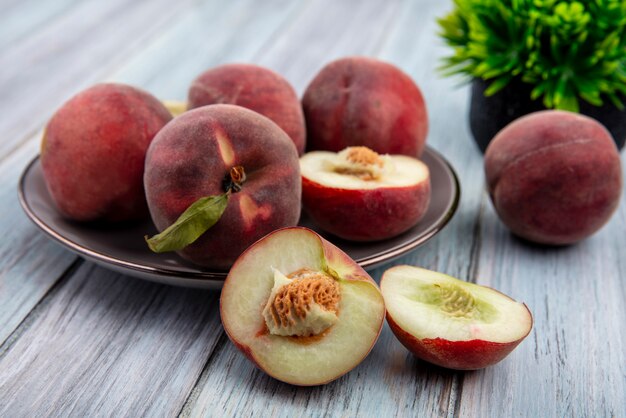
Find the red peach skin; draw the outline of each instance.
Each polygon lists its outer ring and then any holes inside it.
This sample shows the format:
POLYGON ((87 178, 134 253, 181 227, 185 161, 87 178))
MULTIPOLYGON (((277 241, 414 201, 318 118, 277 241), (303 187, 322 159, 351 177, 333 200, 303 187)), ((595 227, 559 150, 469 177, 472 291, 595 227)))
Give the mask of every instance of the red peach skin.
POLYGON ((123 221, 147 217, 148 213, 143 186, 144 161, 147 148, 155 135, 171 118, 170 113, 156 98, 144 91, 122 84, 107 83, 96 85, 76 95, 63 105, 53 116, 46 127, 41 149, 41 162, 47 187, 59 211, 67 218, 79 221, 123 221))
POLYGON ((371 241, 380 240, 395 236, 413 227, 426 212, 430 201, 430 181, 425 181, 413 187, 399 187, 358 190, 340 189, 324 186, 303 177, 303 206, 310 217, 323 229, 341 238, 356 241, 371 241))
POLYGON ((490 197, 499 216, 514 234, 537 243, 560 245, 575 243, 594 233, 607 222, 618 206, 622 188, 622 174, 620 156, 615 144, 608 131, 598 122, 588 117, 563 111, 541 111, 518 119, 499 132, 487 149, 485 155, 485 171, 490 197))
POLYGON ((457 370, 477 370, 497 363, 510 354, 525 337, 518 340, 506 343, 500 343, 476 339, 465 341, 449 341, 441 338, 427 339, 418 339, 398 326, 387 313, 387 321, 393 333, 405 347, 420 359, 439 366, 457 370))
POLYGON ((298 98, 292 86, 280 75, 266 68, 249 64, 226 64, 206 71, 197 77, 191 85, 188 96, 189 108, 195 108, 206 105, 215 104, 232 104, 244 107, 259 113, 272 120, 287 133, 294 143, 300 156, 304 151, 306 135, 303 112, 298 98))
POLYGON ((349 146, 365 146, 381 154, 401 154, 413 157, 421 156, 425 144, 428 128, 428 122, 426 106, 420 90, 409 76, 391 64, 367 57, 348 57, 331 62, 322 69, 306 89, 302 101, 307 127, 307 150, 323 150, 337 152, 349 146))
POLYGON ((277 228, 296 225, 300 214, 301 186, 298 156, 294 145, 285 132, 269 119, 253 111, 235 105, 210 105, 189 111, 176 118, 159 133, 148 150, 144 180, 151 216, 159 232, 168 227, 198 198, 224 194, 223 181, 233 166, 243 166, 247 178, 240 191, 232 194, 225 211, 217 223, 196 241, 179 252, 181 256, 199 265, 219 269, 228 269, 239 255, 252 243, 277 228))

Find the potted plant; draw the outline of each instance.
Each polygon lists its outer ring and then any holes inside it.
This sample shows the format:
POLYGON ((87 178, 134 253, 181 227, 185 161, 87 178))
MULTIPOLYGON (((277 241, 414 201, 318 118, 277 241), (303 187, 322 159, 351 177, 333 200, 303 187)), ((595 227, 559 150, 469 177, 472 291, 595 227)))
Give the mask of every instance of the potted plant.
POLYGON ((454 0, 454 10, 438 21, 441 28, 440 35, 455 52, 446 58, 443 66, 446 75, 463 74, 472 81, 472 95, 470 107, 470 126, 474 137, 481 150, 485 150, 489 142, 500 129, 519 116, 542 109, 559 109, 582 113, 595 118, 605 125, 613 136, 618 148, 622 148, 626 139, 626 33, 626 0, 454 0))

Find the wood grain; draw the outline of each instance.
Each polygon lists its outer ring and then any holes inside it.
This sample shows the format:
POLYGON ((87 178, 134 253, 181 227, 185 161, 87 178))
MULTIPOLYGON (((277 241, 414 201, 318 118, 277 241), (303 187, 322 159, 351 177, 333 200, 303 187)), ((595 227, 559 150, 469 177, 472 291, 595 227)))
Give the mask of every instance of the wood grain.
MULTIPOLYGON (((431 366, 418 361, 395 339, 386 325, 382 335, 367 359, 353 371, 336 381, 322 387, 298 388, 276 381, 257 369, 226 339, 212 356, 184 411, 183 416, 203 416, 217 410, 226 414, 286 416, 302 415, 307 416, 400 416, 408 414, 418 416, 442 416, 446 414, 454 386, 455 373, 431 366)), ((326 26, 320 26, 318 21, 310 21, 311 9, 306 9, 301 18, 283 34, 282 39, 289 39, 293 44, 275 43, 276 52, 272 49, 264 54, 264 64, 284 73, 292 73, 291 79, 301 91, 318 69, 331 58, 352 54, 376 54, 392 30, 393 18, 410 10, 416 12, 418 8, 407 8, 404 2, 382 10, 373 2, 362 4, 357 13, 352 13, 354 6, 328 2, 324 4, 316 3, 314 15, 324 12, 326 26), (308 55, 286 63, 283 58, 295 54, 299 42, 308 41, 308 55), (316 61, 311 51, 321 51, 316 61), (332 46, 329 51, 324 51, 323 45, 332 46), (342 20, 350 23, 341 26, 342 20), (269 61, 274 56, 277 61, 269 61)), ((426 43, 421 53, 427 54, 433 51, 426 43)), ((379 278, 381 269, 373 273, 379 278)))
POLYGON ((37 150, 36 141, 30 141, 28 146, 24 147, 0 164, 0 202, 2 202, 2 216, 3 220, 0 224, 0 234, 3 238, 0 242, 0 346, 47 293, 66 269, 75 261, 76 257, 64 250, 41 233, 25 216, 18 202, 17 189, 18 177, 27 161, 37 150))
POLYGON ((3 1, 0 5, 2 9, 2 13, 0 29, 0 47, 3 51, 12 44, 18 43, 23 39, 31 35, 33 31, 48 24, 58 18, 68 13, 70 8, 76 6, 78 2, 75 0, 59 0, 52 2, 42 2, 39 0, 24 0, 11 4, 7 1, 3 1))
POLYGON ((113 0, 105 2, 91 0, 82 2, 46 25, 31 27, 32 33, 7 47, 0 56, 0 113, 12 116, 0 118, 0 133, 3 139, 0 143, 0 156, 5 156, 25 139, 26 135, 32 135, 50 117, 54 110, 75 93, 100 80, 123 62, 128 56, 141 49, 146 42, 165 28, 179 11, 189 6, 190 0, 171 2, 166 0, 142 1, 113 0))
MULTIPOLYGON (((626 196, 612 221, 598 234, 576 246, 558 249, 531 246, 512 237, 498 220, 484 191, 482 157, 472 142, 467 123, 468 90, 453 79, 439 77, 436 69, 442 56, 450 52, 437 37, 435 19, 451 8, 451 2, 398 0, 388 2, 347 0, 271 1, 136 1, 85 2, 28 0, 24 2, 5 1, 0 19, 0 111, 0 209, 2 214, 0 252, 0 416, 390 416, 626 416, 626 290, 624 284, 626 264, 620 256, 626 244, 626 196), (218 315, 218 293, 165 287, 116 274, 78 259, 42 235, 22 214, 16 199, 17 176, 38 147, 37 131, 58 104, 80 89, 96 81, 111 80, 137 84, 162 98, 185 99, 190 80, 209 66, 236 61, 254 62, 278 70, 302 92, 314 74, 332 58, 358 54, 374 55, 398 65, 419 83, 428 104, 430 127, 428 142, 451 162, 459 174, 463 194, 457 214, 442 232, 415 252, 391 263, 420 265, 498 289, 527 304, 534 313, 535 327, 527 339, 502 363, 477 373, 448 371, 417 360, 399 344, 386 325, 370 356, 351 373, 323 387, 301 388, 284 385, 254 368, 234 347, 221 328, 218 315)), ((377 280, 388 265, 371 272, 377 280)))
MULTIPOLYGON (((38 8, 32 19, 24 19, 25 15, 31 16, 32 2, 12 5, 0 18, 0 27, 6 28, 2 38, 8 42, 0 57, 0 112, 6 116, 0 119, 0 133, 3 139, 0 143, 0 193, 4 218, 10 221, 0 224, 0 230, 5 238, 0 245, 0 343, 6 340, 74 260, 73 256, 48 240, 25 218, 18 204, 16 187, 19 174, 28 161, 38 152, 40 135, 34 134, 59 104, 90 80, 95 81, 94 77, 103 69, 102 64, 96 57, 118 57, 134 45, 124 37, 137 38, 139 33, 149 33, 164 22, 157 18, 140 25, 141 20, 162 12, 157 2, 128 7, 128 13, 120 13, 127 6, 123 1, 113 2, 84 2, 78 5, 71 5, 61 2, 38 8), (123 25, 125 30, 113 31, 114 25, 123 25), (111 20, 113 14, 120 15, 111 20)), ((105 62, 110 66, 115 60, 105 62)))
POLYGON ((482 236, 490 238, 483 241, 478 274, 480 284, 491 286, 527 303, 534 316, 534 329, 524 342, 503 362, 486 370, 466 375, 459 407, 462 416, 498 416, 523 413, 532 416, 624 416, 626 393, 626 310, 623 303, 625 293, 624 289, 625 265, 621 260, 623 251, 625 224, 626 203, 623 198, 618 213, 600 232, 579 244, 563 248, 547 248, 530 245, 512 236, 498 220, 490 204, 487 204, 482 236))
POLYGON ((280 72, 293 84, 297 92, 302 93, 317 72, 331 60, 348 55, 372 55, 376 53, 393 24, 393 20, 399 11, 401 0, 392 0, 382 3, 370 0, 366 1, 352 0, 341 1, 317 0, 308 4, 297 18, 283 31, 276 35, 266 50, 261 51, 254 57, 254 61, 280 72))
MULTIPOLYGON (((17 192, 16 187, 19 175, 29 160, 38 152, 40 135, 38 134, 28 140, 12 154, 3 159, 0 151, 0 196, 6 208, 3 215, 16 221, 0 223, 0 230, 8 239, 0 242, 0 331, 0 344, 9 336, 75 259, 73 255, 48 239, 27 220, 17 202, 17 192)), ((221 37, 224 42, 232 41, 238 34, 227 30, 240 16, 250 10, 251 3, 238 2, 230 11, 220 7, 217 3, 199 5, 203 13, 193 8, 189 13, 193 16, 199 16, 194 25, 184 24, 175 26, 173 30, 180 35, 181 29, 186 31, 183 37, 194 37, 194 31, 198 39, 207 39, 221 37), (203 19, 206 15, 219 16, 219 19, 207 26, 203 19)), ((136 73, 135 79, 129 81, 154 87, 149 81, 155 73, 163 73, 163 68, 146 61, 141 67, 145 71, 143 83, 139 82, 140 75, 136 73)), ((264 41, 262 34, 257 33, 257 46, 264 41)), ((168 57, 171 50, 162 50, 160 57, 168 57)), ((275 27, 270 27, 267 31, 266 37, 270 36, 275 27)), ((268 8, 277 18, 276 8, 268 8)), ((12 114, 18 115, 21 109, 13 109, 12 114)), ((248 37, 239 40, 243 45, 248 37)), ((285 14, 291 9, 285 7, 285 14)), ((274 23, 280 24, 280 19, 274 23)), ((72 56, 64 58, 70 60, 72 56)))
POLYGON ((37 318, 4 355, 0 361, 0 416, 92 416, 102 414, 118 416, 172 416, 179 412, 213 346, 221 334, 218 311, 217 292, 173 288, 133 279, 108 271, 85 262, 78 270, 50 299, 37 314, 37 318))
POLYGON ((131 57, 121 68, 109 75, 107 79, 141 86, 162 99, 186 100, 189 87, 194 79, 202 72, 214 66, 232 62, 256 62, 255 58, 272 45, 280 28, 290 25, 292 20, 305 8, 307 3, 282 0, 265 2, 262 8, 255 7, 256 2, 251 0, 223 2, 216 13, 216 5, 202 4, 182 15, 168 30, 156 37, 141 51, 131 57))
POLYGON ((250 362, 234 349, 231 342, 226 339, 218 345, 198 384, 199 392, 192 394, 189 404, 183 412, 183 416, 197 417, 211 415, 211 411, 224 411, 225 416, 309 416, 313 417, 332 416, 444 416, 447 412, 451 377, 453 373, 418 361, 403 348, 386 325, 377 344, 366 360, 350 373, 327 385, 309 388, 292 386, 278 381, 251 366, 250 362))

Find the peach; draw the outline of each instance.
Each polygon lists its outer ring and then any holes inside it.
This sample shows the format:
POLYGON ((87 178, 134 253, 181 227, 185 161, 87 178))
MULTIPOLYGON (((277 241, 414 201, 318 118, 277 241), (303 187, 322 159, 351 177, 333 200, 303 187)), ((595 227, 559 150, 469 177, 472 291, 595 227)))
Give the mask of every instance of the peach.
POLYGON ((41 147, 41 163, 46 183, 52 198, 60 212, 69 219, 80 221, 93 221, 97 220, 120 221, 140 218, 148 215, 143 186, 143 176, 145 153, 154 136, 171 118, 170 113, 158 100, 148 93, 130 86, 112 83, 97 84, 77 94, 59 108, 46 126, 41 147))
POLYGON ((306 132, 304 122, 304 118, 298 98, 292 86, 280 75, 266 68, 249 64, 227 64, 210 69, 198 76, 191 85, 188 96, 188 105, 190 109, 212 104, 231 104, 241 106, 259 113, 271 119, 288 134, 294 143, 300 156, 304 151, 306 132))
POLYGON ((559 245, 575 243, 594 233, 607 222, 618 206, 622 188, 622 173, 619 153, 609 132, 598 122, 588 117, 568 112, 547 110, 534 113, 518 119, 508 125, 498 133, 486 150, 484 165, 489 194, 495 209, 501 219, 513 233, 530 241, 544 244, 559 245))
POLYGON ((416 356, 426 361, 443 367, 460 370, 474 370, 490 366, 502 360, 531 332, 533 321, 532 316, 526 305, 515 301, 502 293, 484 286, 466 282, 440 273, 412 266, 396 266, 384 272, 380 284, 387 311, 387 321, 392 331, 403 345, 416 356))
POLYGON ((253 111, 235 105, 211 105, 188 111, 177 117, 157 134, 147 153, 144 180, 147 200, 152 218, 158 230, 163 231, 174 223, 193 203, 210 196, 228 196, 225 209, 215 224, 192 243, 179 250, 182 257, 202 266, 218 269, 228 269, 245 248, 266 234, 278 228, 296 225, 300 214, 301 184, 297 150, 287 134, 269 119, 253 111), (235 182, 232 173, 240 169, 239 181, 235 182))
POLYGON ((341 250, 309 229, 296 227, 275 231, 254 244, 237 259, 224 283, 220 299, 220 314, 225 331, 233 343, 258 367, 276 379, 292 384, 306 386, 325 384, 343 375, 358 365, 368 354, 380 335, 385 315, 384 301, 376 283, 362 268, 341 250))
POLYGON ((401 154, 413 157, 420 157, 427 137, 428 123, 426 106, 420 90, 409 76, 391 64, 367 57, 348 57, 331 62, 321 70, 306 89, 302 101, 307 127, 307 150, 321 150, 337 152, 349 146, 365 146, 379 153, 386 154, 401 154))
POLYGON ((431 192, 429 171, 427 166, 417 159, 402 155, 382 156, 365 147, 350 147, 337 154, 325 151, 315 151, 305 154, 301 159, 301 169, 303 181, 303 206, 307 214, 323 229, 339 237, 354 241, 372 241, 385 239, 398 235, 416 225, 426 212, 429 205, 431 192))

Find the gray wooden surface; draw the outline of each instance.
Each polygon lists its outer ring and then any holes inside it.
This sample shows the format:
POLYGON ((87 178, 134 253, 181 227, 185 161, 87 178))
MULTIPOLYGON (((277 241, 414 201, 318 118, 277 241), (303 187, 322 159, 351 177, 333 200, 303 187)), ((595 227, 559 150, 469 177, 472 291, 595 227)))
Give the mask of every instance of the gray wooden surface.
MULTIPOLYGON (((514 239, 498 221, 484 191, 481 156, 473 144, 467 126, 468 89, 436 74, 437 61, 447 50, 436 37, 435 18, 450 9, 450 1, 426 0, 357 1, 321 0, 290 1, 94 0, 0 0, 0 214, 0 417, 65 416, 461 416, 465 417, 626 416, 626 292, 625 287, 626 203, 598 234, 575 246, 559 249, 534 248, 514 239), (98 81, 111 80, 135 84, 165 99, 185 99, 188 83, 202 70, 224 62, 254 62, 281 72, 301 93, 313 75, 332 58, 358 54, 376 56, 396 64, 412 76, 421 87, 427 101, 431 125, 428 142, 452 163, 461 177, 462 197, 458 212, 449 225, 425 246, 393 263, 421 265, 496 288, 528 304, 536 319, 532 333, 509 357, 496 366, 477 372, 453 372, 425 364, 411 356, 394 338, 387 326, 369 357, 350 374, 324 387, 298 388, 275 381, 253 367, 232 345, 221 328, 218 312, 219 293, 162 286, 107 271, 77 257, 46 238, 26 219, 17 203, 16 183, 25 164, 38 152, 39 132, 56 107, 76 92, 98 81)), ((384 267, 371 272, 378 280, 384 267)))

